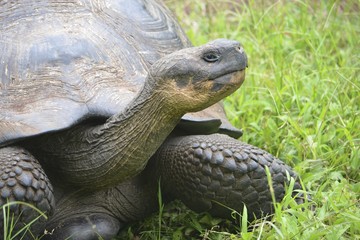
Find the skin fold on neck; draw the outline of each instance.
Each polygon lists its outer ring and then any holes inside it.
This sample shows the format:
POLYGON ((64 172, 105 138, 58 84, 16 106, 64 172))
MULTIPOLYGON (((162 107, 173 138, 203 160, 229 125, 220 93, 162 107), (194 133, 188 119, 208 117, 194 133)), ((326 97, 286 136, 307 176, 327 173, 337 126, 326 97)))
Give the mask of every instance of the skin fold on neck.
POLYGON ((80 125, 65 131, 42 136, 35 143, 37 149, 35 154, 49 171, 53 172, 54 176, 61 179, 62 185, 63 183, 82 188, 87 188, 91 183, 91 188, 101 188, 107 186, 112 186, 118 183, 134 176, 144 168, 148 160, 174 128, 181 118, 184 113, 166 103, 166 97, 163 96, 162 91, 153 91, 147 88, 143 88, 138 95, 129 106, 123 112, 108 119, 105 124, 96 126, 80 125))

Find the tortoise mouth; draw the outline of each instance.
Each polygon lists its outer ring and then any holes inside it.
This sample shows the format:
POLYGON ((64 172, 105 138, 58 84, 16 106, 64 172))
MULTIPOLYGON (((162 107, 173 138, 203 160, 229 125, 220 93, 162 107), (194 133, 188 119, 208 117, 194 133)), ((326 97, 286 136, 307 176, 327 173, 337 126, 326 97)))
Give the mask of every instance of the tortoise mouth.
POLYGON ((212 88, 213 91, 218 91, 224 88, 225 87, 230 88, 234 88, 234 90, 235 90, 241 86, 245 79, 245 69, 243 69, 241 70, 233 71, 225 74, 213 80, 214 84, 212 88))

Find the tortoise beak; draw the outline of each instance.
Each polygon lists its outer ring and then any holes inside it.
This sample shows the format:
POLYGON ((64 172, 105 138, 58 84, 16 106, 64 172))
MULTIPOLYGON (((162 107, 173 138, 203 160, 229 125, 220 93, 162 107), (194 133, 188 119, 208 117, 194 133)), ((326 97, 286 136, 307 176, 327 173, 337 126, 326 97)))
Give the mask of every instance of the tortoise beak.
POLYGON ((244 49, 239 42, 238 44, 235 48, 234 54, 235 62, 236 60, 239 64, 239 70, 245 70, 248 66, 248 59, 244 49))

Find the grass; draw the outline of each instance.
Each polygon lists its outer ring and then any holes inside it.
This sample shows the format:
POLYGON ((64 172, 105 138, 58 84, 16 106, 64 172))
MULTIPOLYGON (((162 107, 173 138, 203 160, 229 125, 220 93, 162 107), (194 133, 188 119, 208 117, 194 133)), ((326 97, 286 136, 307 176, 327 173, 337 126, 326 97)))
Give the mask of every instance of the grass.
POLYGON ((31 227, 33 227, 41 221, 43 222, 48 219, 46 215, 38 209, 31 204, 25 202, 13 201, 5 204, 0 207, 2 218, 1 224, 3 224, 2 229, 3 231, 0 236, 3 236, 4 240, 28 239, 36 239, 36 236, 33 235, 31 231, 31 227), (19 226, 19 222, 21 222, 22 212, 20 215, 14 216, 14 214, 11 210, 17 209, 15 208, 25 210, 29 213, 31 211, 35 213, 33 219, 26 224, 25 225, 21 224, 19 226))
POLYGON ((245 83, 238 91, 225 100, 225 107, 229 118, 234 125, 244 130, 244 135, 241 140, 265 149, 295 168, 301 177, 304 185, 309 190, 316 208, 312 211, 306 206, 297 206, 289 196, 275 206, 276 211, 271 219, 262 219, 249 223, 245 222, 234 224, 202 214, 195 214, 176 202, 162 210, 161 216, 156 215, 122 233, 122 238, 147 239, 360 239, 360 150, 360 108, 360 2, 355 0, 339 1, 330 0, 278 1, 249 1, 202 0, 198 1, 182 0, 167 0, 166 2, 173 10, 193 43, 198 45, 217 38, 226 38, 239 40, 243 45, 249 57, 249 66, 245 83))

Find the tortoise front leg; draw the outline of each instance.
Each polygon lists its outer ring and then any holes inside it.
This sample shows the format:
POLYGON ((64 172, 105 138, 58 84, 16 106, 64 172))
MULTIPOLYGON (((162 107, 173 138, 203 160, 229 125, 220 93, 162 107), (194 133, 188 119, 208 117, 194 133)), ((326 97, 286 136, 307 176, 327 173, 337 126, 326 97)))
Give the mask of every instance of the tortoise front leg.
MULTIPOLYGON (((270 154, 258 148, 221 134, 212 135, 201 135, 185 136, 169 138, 157 152, 153 158, 156 159, 156 168, 161 178, 162 191, 170 197, 182 200, 187 206, 196 211, 207 211, 214 215, 222 217, 229 218, 229 212, 223 205, 242 213, 243 205, 247 206, 250 220, 253 216, 259 217, 272 212, 272 201, 265 169, 265 165, 270 169, 276 200, 280 201, 285 193, 285 184, 288 184, 287 173, 292 177, 297 178, 293 170, 281 161, 270 154)), ((294 189, 302 189, 298 181, 295 184, 294 189)))
MULTIPOLYGON (((27 151, 25 149, 18 147, 5 147, 0 149, 0 205, 1 209, 0 216, 0 238, 2 239, 4 232, 4 227, 7 226, 7 232, 12 231, 12 235, 14 234, 25 225, 30 222, 35 218, 39 216, 39 213, 22 203, 28 203, 34 206, 47 215, 51 214, 55 206, 55 202, 53 194, 53 190, 51 184, 37 160, 27 151), (4 205, 13 201, 23 202, 20 204, 11 204, 9 207, 10 211, 4 207, 4 205), (11 229, 10 222, 13 220, 15 224, 14 229, 11 229), (3 221, 8 221, 6 226, 3 221), (6 217, 8 219, 4 219, 4 212, 6 217)), ((36 229, 40 230, 45 220, 41 219, 32 225, 32 230, 35 235, 36 229)))

